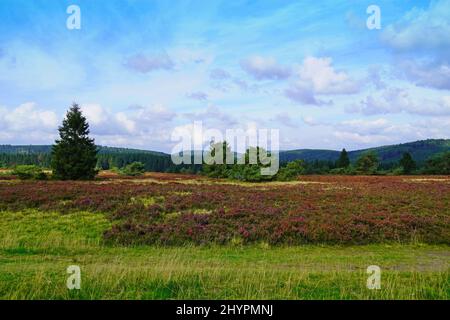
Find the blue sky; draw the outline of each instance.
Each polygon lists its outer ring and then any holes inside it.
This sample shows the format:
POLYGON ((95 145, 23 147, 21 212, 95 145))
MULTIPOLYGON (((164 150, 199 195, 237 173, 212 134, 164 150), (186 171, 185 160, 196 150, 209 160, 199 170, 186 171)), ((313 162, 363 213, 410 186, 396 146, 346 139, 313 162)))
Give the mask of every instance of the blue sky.
POLYGON ((280 130, 281 149, 308 148, 354 149, 431 138, 450 138, 450 1, 334 1, 202 1, 98 1, 0 0, 0 144, 50 144, 56 137, 56 129, 73 100, 80 103, 91 124, 92 133, 99 144, 170 151, 174 143, 169 139, 174 131, 192 126, 193 121, 203 121, 205 127, 223 130, 237 128, 267 128, 280 130), (67 6, 75 4, 81 9, 81 30, 70 30, 66 28, 67 6), (366 25, 368 5, 376 4, 381 9, 381 30, 369 30, 366 25))

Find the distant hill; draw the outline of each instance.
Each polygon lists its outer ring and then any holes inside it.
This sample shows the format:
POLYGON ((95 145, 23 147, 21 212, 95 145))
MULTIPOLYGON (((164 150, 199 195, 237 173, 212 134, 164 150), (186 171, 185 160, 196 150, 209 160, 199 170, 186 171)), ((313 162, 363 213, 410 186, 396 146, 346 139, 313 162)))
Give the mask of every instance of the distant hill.
MULTIPOLYGON (((40 154, 50 153, 52 146, 50 145, 0 145, 0 153, 13 154, 40 154)), ((102 146, 98 146, 100 154, 122 154, 126 153, 131 154, 143 153, 148 154, 164 156, 168 156, 166 153, 154 151, 136 149, 124 148, 112 147, 102 146)))
MULTIPOLYGON (((435 154, 450 151, 450 139, 427 139, 429 140, 424 140, 394 145, 384 146, 372 148, 353 151, 348 152, 351 161, 355 161, 362 154, 369 151, 375 152, 378 156, 382 164, 389 164, 398 162, 404 152, 409 152, 418 163, 422 163, 427 159, 435 154)), ((300 150, 280 151, 280 162, 287 162, 299 159, 310 161, 318 160, 323 161, 334 161, 338 159, 340 151, 330 150, 298 149, 300 150)))
MULTIPOLYGON (((174 168, 169 155, 161 152, 125 148, 121 148, 98 146, 99 150, 97 166, 103 169, 110 169, 114 167, 120 168, 132 162, 138 161, 144 164, 147 171, 163 172, 174 168)), ((44 167, 49 167, 51 162, 51 145, 23 145, 19 146, 7 145, 0 145, 0 167, 11 167, 22 164, 32 164, 44 167)))
MULTIPOLYGON (((442 152, 450 151, 450 139, 430 139, 394 145, 384 146, 348 152, 351 161, 354 162, 362 154, 369 151, 374 151, 378 156, 381 161, 382 165, 388 166, 398 162, 404 152, 409 152, 418 164, 425 162, 429 157, 442 152)), ((162 152, 134 149, 99 146, 99 166, 107 168, 107 167, 116 166, 120 167, 132 161, 140 161, 146 164, 147 170, 158 171, 172 170, 174 166, 171 161, 170 155, 162 152)), ((0 145, 0 166, 3 158, 4 164, 9 165, 28 163, 39 164, 45 166, 49 166, 49 156, 51 149, 51 145, 24 145, 20 146, 8 145, 0 145)), ((339 158, 340 151, 332 150, 308 149, 297 149, 299 150, 280 151, 280 162, 288 162, 300 159, 307 161, 335 161, 339 158)))

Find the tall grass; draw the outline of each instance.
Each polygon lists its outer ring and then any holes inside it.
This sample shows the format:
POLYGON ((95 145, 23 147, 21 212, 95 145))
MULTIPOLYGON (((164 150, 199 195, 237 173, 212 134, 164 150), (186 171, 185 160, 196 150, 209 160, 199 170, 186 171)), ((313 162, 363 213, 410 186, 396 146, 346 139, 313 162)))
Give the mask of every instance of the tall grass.
POLYGON ((448 246, 414 245, 376 245, 343 247, 337 246, 319 246, 271 247, 265 244, 251 246, 167 247, 146 246, 140 247, 109 247, 102 243, 102 233, 110 227, 110 223, 102 214, 85 212, 79 212, 62 215, 58 213, 31 210, 20 212, 0 212, 0 298, 5 299, 448 299, 450 295, 449 259, 450 253, 448 246), (370 290, 366 288, 366 268, 370 265, 378 265, 382 268, 381 290, 370 290), (81 267, 81 290, 70 290, 66 289, 67 267, 74 264, 81 267))

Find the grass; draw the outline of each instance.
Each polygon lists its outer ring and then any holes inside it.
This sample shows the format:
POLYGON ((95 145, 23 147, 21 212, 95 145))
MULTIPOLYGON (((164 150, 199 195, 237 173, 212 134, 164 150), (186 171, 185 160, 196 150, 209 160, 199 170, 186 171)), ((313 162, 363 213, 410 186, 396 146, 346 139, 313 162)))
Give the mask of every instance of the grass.
POLYGON ((110 227, 108 219, 102 214, 86 212, 65 214, 28 210, 20 212, 0 212, 0 299, 7 299, 448 299, 450 294, 449 260, 450 251, 448 246, 412 244, 405 245, 329 246, 314 245, 287 247, 271 247, 264 243, 251 246, 207 246, 159 247, 154 246, 132 247, 109 247, 102 244, 102 233, 110 227), (380 291, 366 289, 366 268, 370 265, 379 265, 382 270, 380 291), (67 290, 66 285, 67 275, 66 270, 69 265, 79 265, 81 269, 81 290, 67 290))

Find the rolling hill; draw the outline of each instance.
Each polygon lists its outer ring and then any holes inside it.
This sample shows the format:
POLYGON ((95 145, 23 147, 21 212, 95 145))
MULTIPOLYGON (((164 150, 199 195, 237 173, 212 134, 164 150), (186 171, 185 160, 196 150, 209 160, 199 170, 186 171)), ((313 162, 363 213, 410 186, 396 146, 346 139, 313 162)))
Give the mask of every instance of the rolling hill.
MULTIPOLYGON (((394 145, 382 146, 373 148, 351 151, 348 152, 351 162, 355 161, 362 154, 369 151, 375 152, 378 156, 382 164, 387 165, 398 162, 404 152, 409 152, 419 164, 435 154, 450 151, 450 139, 429 139, 424 140, 394 145)), ((99 146, 99 158, 104 162, 120 166, 130 161, 135 161, 150 162, 153 164, 148 166, 149 169, 165 170, 172 165, 169 154, 161 152, 145 150, 122 148, 99 146)), ((5 155, 4 159, 10 157, 16 159, 23 157, 22 161, 16 163, 25 163, 31 159, 34 161, 40 157, 45 159, 44 164, 48 164, 48 159, 51 149, 51 145, 24 145, 20 146, 8 145, 0 145, 0 155, 5 155)), ((338 159, 340 152, 335 150, 311 149, 298 149, 298 150, 280 151, 280 162, 288 162, 300 159, 307 161, 334 161, 338 159)), ((7 165, 11 161, 7 161, 7 165)))
MULTIPOLYGON (((435 154, 450 151, 450 139, 430 139, 418 141, 395 145, 382 146, 373 148, 351 151, 348 152, 350 160, 353 162, 363 153, 371 151, 375 152, 378 156, 382 164, 389 164, 398 162, 404 152, 409 152, 418 163, 422 163, 427 159, 435 154)), ((338 159, 340 151, 330 150, 298 149, 300 150, 280 151, 280 162, 287 162, 299 159, 307 161, 321 160, 322 161, 334 161, 338 159)))

